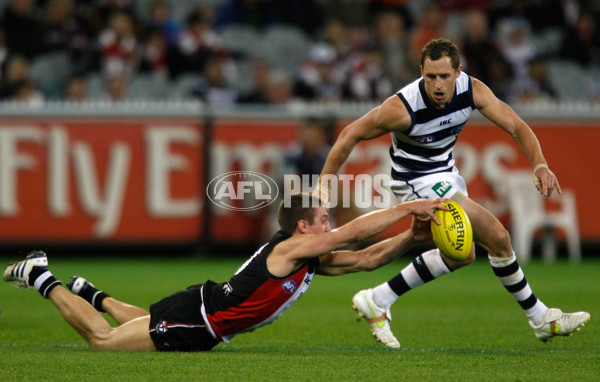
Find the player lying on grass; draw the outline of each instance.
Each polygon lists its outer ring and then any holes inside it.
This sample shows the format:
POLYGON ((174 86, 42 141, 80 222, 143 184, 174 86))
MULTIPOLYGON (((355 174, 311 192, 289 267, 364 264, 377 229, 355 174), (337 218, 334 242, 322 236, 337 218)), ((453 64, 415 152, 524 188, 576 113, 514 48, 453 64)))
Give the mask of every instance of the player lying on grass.
POLYGON ((364 215, 339 228, 330 230, 328 210, 321 205, 319 199, 307 194, 291 196, 289 206, 279 205, 278 219, 281 229, 272 239, 249 258, 228 282, 218 284, 210 281, 192 286, 151 305, 150 312, 114 299, 81 277, 74 276, 68 286, 74 294, 67 291, 48 269, 47 255, 41 251, 33 251, 22 261, 9 265, 4 271, 4 280, 23 288, 34 287, 44 296, 53 302, 65 320, 95 349, 154 351, 194 351, 209 350, 222 341, 228 342, 237 334, 250 331, 273 322, 301 296, 309 286, 315 274, 336 275, 375 269, 386 264, 400 256, 416 242, 432 239, 428 221, 413 219, 412 229, 358 251, 335 250, 376 235, 409 215, 427 215, 440 224, 432 211, 438 209, 449 210, 441 204, 449 199, 415 200, 364 215), (112 327, 99 312, 108 312, 120 326, 112 327))

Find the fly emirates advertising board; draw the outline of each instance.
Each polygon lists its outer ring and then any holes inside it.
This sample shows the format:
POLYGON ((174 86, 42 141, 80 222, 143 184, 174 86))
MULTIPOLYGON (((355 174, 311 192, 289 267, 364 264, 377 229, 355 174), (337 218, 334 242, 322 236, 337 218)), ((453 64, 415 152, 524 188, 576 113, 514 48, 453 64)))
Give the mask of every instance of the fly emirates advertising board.
MULTIPOLYGON (((209 130, 199 118, 51 118, 8 118, 0 121, 0 243, 146 243, 247 242, 262 241, 276 230, 276 208, 285 191, 285 155, 298 138, 302 120, 215 119, 209 130), (269 189, 258 188, 257 183, 268 184, 269 189)), ((600 138, 600 127, 588 124, 563 124, 555 123, 532 123, 551 168, 558 175, 562 187, 576 195, 580 234, 583 240, 600 240, 600 228, 592 219, 600 214, 600 207, 585 201, 594 200, 594 192, 600 185, 593 174, 600 173, 600 163, 592 158, 600 138), (577 146, 567 147, 577 137, 577 146)), ((507 170, 531 170, 528 162, 508 134, 485 123, 474 121, 461 133, 455 152, 457 163, 468 185, 470 196, 485 205, 509 227, 508 211, 491 176, 507 170)), ((380 198, 380 189, 365 194, 354 182, 365 175, 389 174, 389 135, 361 143, 354 150, 342 172, 356 175, 347 177, 352 200, 361 200, 364 206, 337 209, 333 215, 339 225, 359 214, 376 208, 377 204, 364 203, 366 198, 380 198)), ((383 234, 388 236, 408 227, 407 221, 383 234)), ((350 121, 339 121, 336 127, 337 133, 350 121)), ((548 208, 560 208, 560 203, 550 200, 548 208)))

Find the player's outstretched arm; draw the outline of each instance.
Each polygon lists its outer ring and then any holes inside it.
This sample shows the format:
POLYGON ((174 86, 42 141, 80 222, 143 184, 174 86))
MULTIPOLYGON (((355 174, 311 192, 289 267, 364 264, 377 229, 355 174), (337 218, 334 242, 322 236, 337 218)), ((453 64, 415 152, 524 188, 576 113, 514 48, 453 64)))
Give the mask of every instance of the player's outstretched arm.
POLYGON ((548 167, 542 151, 540 143, 535 134, 528 124, 520 118, 510 106, 498 99, 488 87, 480 81, 472 78, 473 85, 474 103, 477 108, 485 117, 505 131, 516 141, 520 148, 531 164, 533 171, 533 179, 536 183, 536 187, 543 196, 550 197, 555 188, 559 194, 562 192, 560 185, 556 176, 548 167))
MULTIPOLYGON (((354 148, 360 141, 373 139, 395 130, 410 127, 410 116, 401 100, 395 94, 386 100, 379 106, 374 108, 357 120, 345 127, 340 134, 329 153, 321 173, 321 177, 329 174, 336 176, 354 148)), ((326 187, 319 182, 319 186, 326 192, 326 187)))
POLYGON ((433 211, 437 209, 449 210, 442 203, 449 199, 420 199, 399 204, 385 209, 374 211, 358 217, 346 224, 332 231, 316 234, 302 234, 296 235, 276 246, 274 253, 283 255, 290 261, 302 262, 307 259, 317 257, 335 250, 369 238, 380 233, 399 221, 410 215, 418 215, 427 216, 439 223, 433 211))
POLYGON ((411 229, 403 232, 391 238, 386 239, 359 251, 336 251, 326 255, 321 256, 320 263, 317 273, 331 276, 357 272, 362 271, 370 271, 378 268, 391 262, 404 254, 413 247, 414 244, 432 239, 429 220, 424 220, 413 217, 413 221, 411 229))

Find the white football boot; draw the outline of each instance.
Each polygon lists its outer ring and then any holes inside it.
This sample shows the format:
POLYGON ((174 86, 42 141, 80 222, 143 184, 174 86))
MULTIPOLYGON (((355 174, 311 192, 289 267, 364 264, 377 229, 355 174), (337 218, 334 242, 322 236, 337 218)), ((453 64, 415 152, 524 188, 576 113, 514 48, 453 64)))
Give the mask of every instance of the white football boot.
POLYGON ((32 288, 32 284, 29 283, 29 275, 34 267, 40 267, 47 271, 48 267, 48 261, 45 252, 38 250, 36 250, 29 253, 23 261, 15 262, 7 266, 4 271, 3 276, 4 281, 10 282, 18 288, 32 288))
POLYGON ((537 338, 544 342, 550 341, 556 336, 571 336, 575 331, 579 331, 582 326, 590 319, 590 314, 587 312, 563 313, 560 309, 552 308, 545 313, 544 320, 540 325, 534 325, 531 321, 529 322, 537 338))
POLYGON ((373 289, 365 289, 355 294, 352 300, 353 304, 353 309, 357 311, 359 316, 358 322, 362 316, 369 324, 373 335, 377 341, 390 348, 400 348, 400 344, 393 334, 390 327, 391 319, 391 313, 389 309, 385 309, 377 305, 373 300, 373 289))

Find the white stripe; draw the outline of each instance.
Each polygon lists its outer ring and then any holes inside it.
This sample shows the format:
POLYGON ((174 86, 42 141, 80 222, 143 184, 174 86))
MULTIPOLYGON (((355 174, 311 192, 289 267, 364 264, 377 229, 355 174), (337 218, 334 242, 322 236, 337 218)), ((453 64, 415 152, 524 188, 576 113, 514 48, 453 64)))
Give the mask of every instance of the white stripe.
POLYGON ((406 282, 411 288, 411 289, 421 285, 424 283, 420 276, 418 274, 415 267, 411 264, 407 267, 401 272, 406 282))
POLYGON ((523 289, 517 292, 513 292, 512 294, 517 301, 523 301, 527 299, 532 295, 532 291, 528 284, 523 289))
MULTIPOLYGON (((218 336, 216 334, 212 328, 209 321, 207 317, 204 301, 203 296, 203 291, 204 285, 203 285, 200 290, 200 294, 202 302, 201 307, 201 314, 206 324, 206 328, 215 340, 219 340, 218 336)), ((226 341, 224 342, 228 342, 230 341, 226 341)))
POLYGON ((422 257, 427 267, 432 275, 437 278, 445 274, 451 273, 450 271, 442 259, 438 248, 428 251, 422 254, 422 257))
POLYGON ((48 278, 52 276, 52 273, 49 271, 47 271, 43 273, 35 280, 34 285, 35 289, 39 291, 42 285, 48 278))

